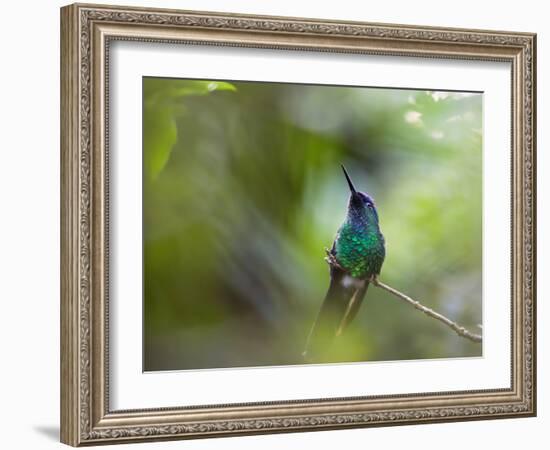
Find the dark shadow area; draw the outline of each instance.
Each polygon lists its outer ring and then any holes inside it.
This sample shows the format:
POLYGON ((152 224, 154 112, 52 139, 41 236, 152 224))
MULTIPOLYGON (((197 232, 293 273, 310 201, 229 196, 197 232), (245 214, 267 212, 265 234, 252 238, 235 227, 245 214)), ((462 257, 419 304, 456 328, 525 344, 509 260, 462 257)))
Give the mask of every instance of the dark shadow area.
POLYGON ((60 431, 58 426, 44 425, 38 425, 33 427, 35 431, 36 431, 51 440, 58 441, 59 441, 60 437, 60 431))

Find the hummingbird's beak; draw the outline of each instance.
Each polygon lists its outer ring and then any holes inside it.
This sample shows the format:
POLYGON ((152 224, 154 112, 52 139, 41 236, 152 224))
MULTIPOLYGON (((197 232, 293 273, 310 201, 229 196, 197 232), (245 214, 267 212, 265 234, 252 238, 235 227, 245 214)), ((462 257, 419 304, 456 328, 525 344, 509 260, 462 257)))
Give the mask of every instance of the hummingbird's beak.
POLYGON ((343 171, 349 186, 350 190, 353 193, 351 194, 356 194, 356 191, 350 178, 344 166, 342 164, 341 166, 343 171))

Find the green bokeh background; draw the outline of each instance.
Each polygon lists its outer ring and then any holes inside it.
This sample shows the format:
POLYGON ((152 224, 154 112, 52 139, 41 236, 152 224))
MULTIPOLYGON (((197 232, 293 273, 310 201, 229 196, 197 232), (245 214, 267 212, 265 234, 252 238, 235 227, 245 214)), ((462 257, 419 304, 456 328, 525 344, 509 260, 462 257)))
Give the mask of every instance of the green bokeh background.
MULTIPOLYGON (((482 94, 248 82, 167 79, 143 78, 144 193, 144 371, 302 364, 301 351, 329 284, 328 266, 322 259, 345 215, 348 189, 339 166, 344 162, 357 188, 371 194, 376 202, 387 247, 381 280, 480 334, 481 321, 482 253, 482 94)), ((457 336, 453 331, 382 290, 371 286, 360 312, 346 333, 327 351, 326 362, 376 361, 481 356, 481 346, 457 336)))

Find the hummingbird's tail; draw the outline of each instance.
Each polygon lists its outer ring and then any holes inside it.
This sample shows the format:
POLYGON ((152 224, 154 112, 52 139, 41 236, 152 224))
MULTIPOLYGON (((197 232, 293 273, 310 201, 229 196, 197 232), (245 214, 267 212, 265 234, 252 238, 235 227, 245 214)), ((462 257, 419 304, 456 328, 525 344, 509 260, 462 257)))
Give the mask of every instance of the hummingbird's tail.
POLYGON ((311 362, 322 360, 332 344, 335 337, 340 335, 353 320, 364 298, 368 285, 368 281, 354 278, 335 266, 331 266, 331 280, 330 285, 320 310, 306 341, 305 349, 302 354, 305 360, 311 362))

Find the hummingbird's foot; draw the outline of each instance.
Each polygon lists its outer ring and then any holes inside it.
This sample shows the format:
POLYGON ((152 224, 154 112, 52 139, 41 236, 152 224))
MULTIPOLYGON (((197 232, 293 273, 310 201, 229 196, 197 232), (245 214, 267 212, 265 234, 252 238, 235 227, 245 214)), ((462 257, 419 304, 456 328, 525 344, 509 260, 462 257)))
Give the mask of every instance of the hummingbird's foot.
POLYGON ((332 253, 328 248, 325 248, 325 252, 327 256, 324 258, 325 260, 329 265, 337 268, 343 270, 343 269, 337 261, 335 257, 332 253))
POLYGON ((372 275, 369 281, 375 286, 379 286, 379 282, 378 275, 374 274, 375 275, 372 275))

